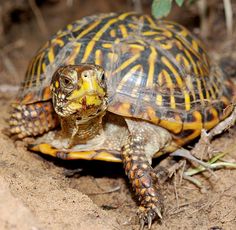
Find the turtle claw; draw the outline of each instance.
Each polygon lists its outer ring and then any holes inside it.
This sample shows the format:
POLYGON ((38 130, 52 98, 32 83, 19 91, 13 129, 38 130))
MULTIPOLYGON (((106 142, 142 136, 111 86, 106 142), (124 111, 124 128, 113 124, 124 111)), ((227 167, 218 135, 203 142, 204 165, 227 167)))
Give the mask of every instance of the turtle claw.
POLYGON ((140 226, 139 230, 143 230, 145 225, 145 223, 144 219, 140 219, 140 226))
POLYGON ((161 212, 157 207, 153 208, 148 208, 140 207, 139 211, 140 227, 139 229, 142 230, 144 229, 145 225, 147 225, 148 229, 151 229, 152 224, 154 219, 158 216, 161 220, 162 218, 161 212))
POLYGON ((148 224, 148 229, 151 229, 152 222, 152 218, 153 217, 149 216, 147 218, 148 222, 147 220, 148 224))

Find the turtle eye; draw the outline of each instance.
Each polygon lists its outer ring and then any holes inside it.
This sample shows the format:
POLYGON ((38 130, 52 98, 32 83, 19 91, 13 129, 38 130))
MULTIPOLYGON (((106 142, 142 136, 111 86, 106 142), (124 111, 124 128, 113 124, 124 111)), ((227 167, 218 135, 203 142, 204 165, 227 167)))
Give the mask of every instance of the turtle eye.
POLYGON ((105 81, 105 74, 103 73, 101 77, 101 80, 104 81, 105 81))
POLYGON ((61 77, 60 80, 60 82, 62 86, 63 87, 67 89, 72 89, 73 88, 73 84, 71 80, 72 79, 70 79, 67 77, 61 77))
POLYGON ((99 83, 101 87, 106 88, 105 74, 103 72, 99 77, 99 83))

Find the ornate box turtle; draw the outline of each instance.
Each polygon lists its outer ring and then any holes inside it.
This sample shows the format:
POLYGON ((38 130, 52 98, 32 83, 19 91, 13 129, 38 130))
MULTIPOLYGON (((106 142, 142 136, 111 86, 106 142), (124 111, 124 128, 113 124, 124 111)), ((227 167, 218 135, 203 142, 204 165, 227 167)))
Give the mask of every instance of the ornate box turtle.
POLYGON ((35 143, 28 147, 32 150, 64 159, 76 159, 99 160, 118 162, 123 162, 125 171, 136 194, 140 205, 138 212, 142 229, 146 223, 149 229, 154 218, 161 217, 163 206, 163 200, 160 190, 157 176, 151 166, 152 158, 157 157, 164 153, 174 151, 200 135, 202 129, 210 130, 232 113, 234 100, 234 86, 217 65, 210 60, 202 44, 185 28, 175 23, 161 20, 157 21, 146 15, 131 12, 120 14, 112 13, 86 17, 68 25, 53 36, 37 53, 30 63, 24 81, 21 86, 16 103, 13 106, 10 119, 10 133, 17 138, 23 138, 29 136, 37 136, 35 143), (60 124, 61 129, 57 131, 50 131, 60 124))

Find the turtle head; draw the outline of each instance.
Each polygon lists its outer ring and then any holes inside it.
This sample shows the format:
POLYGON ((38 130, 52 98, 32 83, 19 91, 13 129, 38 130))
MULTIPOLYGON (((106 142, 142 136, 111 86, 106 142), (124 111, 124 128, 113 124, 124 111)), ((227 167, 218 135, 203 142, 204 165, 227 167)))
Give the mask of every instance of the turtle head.
POLYGON ((71 65, 59 67, 53 75, 50 87, 52 95, 52 99, 54 108, 57 114, 62 117, 69 117, 74 114, 78 120, 81 120, 81 122, 89 120, 94 117, 98 116, 99 114, 104 113, 107 107, 107 91, 104 74, 104 71, 102 67, 92 64, 81 64, 77 65, 71 65))

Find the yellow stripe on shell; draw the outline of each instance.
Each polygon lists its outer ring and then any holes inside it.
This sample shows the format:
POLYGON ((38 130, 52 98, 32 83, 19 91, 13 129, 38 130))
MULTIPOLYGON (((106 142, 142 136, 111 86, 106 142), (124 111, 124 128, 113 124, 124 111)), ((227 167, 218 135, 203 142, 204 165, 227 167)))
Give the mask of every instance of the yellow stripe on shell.
POLYGON ((161 95, 159 94, 157 94, 156 99, 156 103, 158 106, 162 106, 163 100, 161 95))
MULTIPOLYGON (((183 37, 185 37, 189 35, 189 32, 186 30, 184 29, 179 32, 183 37)), ((175 25, 176 25, 176 24, 175 23, 175 25)))
POLYGON ((116 31, 117 30, 113 29, 110 31, 110 36, 114 38, 115 36, 116 38, 116 31))
POLYGON ((67 27, 67 29, 71 31, 73 28, 74 27, 70 24, 68 24, 67 27))
POLYGON ((42 64, 42 72, 44 73, 46 70, 46 66, 45 62, 43 63, 42 64))
MULTIPOLYGON (((166 57, 162 56, 161 59, 161 60, 165 66, 169 67, 168 68, 175 77, 176 80, 179 87, 180 88, 184 87, 183 86, 183 81, 179 74, 173 66, 166 57)), ((173 86, 172 82, 171 80, 171 83, 173 86)))
POLYGON ((176 138, 174 138, 174 142, 178 145, 181 146, 185 145, 185 144, 190 142, 190 141, 195 139, 196 138, 200 136, 201 132, 201 130, 199 129, 195 129, 197 130, 194 130, 192 134, 187 136, 188 137, 182 138, 184 137, 178 138, 178 135, 176 140, 176 138))
POLYGON ((154 38, 155 41, 159 41, 158 42, 166 39, 166 37, 162 36, 158 36, 154 38))
POLYGON ((203 58, 205 64, 207 65, 207 68, 209 68, 209 61, 207 56, 204 52, 202 55, 202 59, 203 58))
POLYGON ((211 97, 214 99, 216 99, 216 95, 213 88, 211 87, 209 87, 209 89, 211 93, 211 97))
POLYGON ((73 51, 71 53, 71 55, 70 55, 68 60, 66 61, 68 65, 72 65, 75 64, 76 57, 77 57, 80 51, 81 47, 81 43, 76 43, 75 45, 74 43, 73 51))
POLYGON ((192 48, 198 52, 199 52, 199 47, 197 42, 193 39, 192 42, 192 48))
POLYGON ((145 36, 149 36, 158 35, 159 33, 155 31, 146 31, 141 33, 143 34, 141 35, 145 36))
POLYGON ((138 29, 138 25, 136 24, 128 23, 128 25, 127 26, 131 29, 135 31, 138 29))
POLYGON ((41 72, 42 63, 44 56, 44 54, 42 53, 39 58, 39 60, 37 68, 37 74, 36 81, 36 85, 39 85, 41 72))
POLYGON ((214 118, 209 121, 204 122, 203 126, 204 128, 204 129, 208 130, 212 128, 218 124, 219 123, 219 119, 217 110, 215 108, 211 108, 207 113, 211 113, 213 117, 214 118))
MULTIPOLYGON (((132 90, 131 96, 134 98, 136 98, 138 95, 140 86, 142 81, 143 73, 143 67, 141 65, 137 65, 132 68, 131 68, 130 72, 132 76, 132 73, 137 73, 139 74, 135 74, 135 80, 136 78, 135 84, 132 90)), ((146 95, 145 94, 144 100, 149 100, 149 97, 146 95)))
POLYGON ((116 70, 114 70, 113 74, 114 72, 114 74, 119 72, 126 68, 128 66, 132 63, 136 61, 140 56, 141 54, 139 53, 137 54, 123 62, 116 70))
POLYGON ((101 20, 96 20, 96 21, 89 25, 89 27, 84 30, 80 33, 79 34, 76 39, 77 39, 77 40, 82 38, 95 28, 97 26, 101 23, 101 20))
POLYGON ((126 38, 128 35, 128 33, 125 25, 121 24, 120 26, 119 24, 119 28, 122 34, 123 38, 126 38))
POLYGON ((109 49, 113 47, 113 44, 109 43, 104 43, 103 42, 102 47, 105 48, 109 49))
POLYGON ((153 122, 154 124, 158 124, 160 120, 161 119, 157 117, 156 114, 155 110, 151 107, 147 107, 146 110, 147 116, 148 114, 147 120, 149 120, 153 122))
POLYGON ((155 48, 154 47, 150 47, 150 51, 151 51, 149 56, 148 58, 148 62, 149 66, 148 75, 146 87, 148 88, 152 88, 153 87, 154 79, 153 81, 154 77, 155 69, 155 65, 157 58, 157 52, 155 48))
POLYGON ((65 43, 64 42, 62 39, 56 38, 58 39, 52 40, 53 45, 54 44, 56 44, 60 46, 60 47, 64 46, 65 43))
POLYGON ((209 72, 208 72, 204 74, 204 73, 200 65, 199 61, 197 61, 196 64, 197 67, 200 75, 199 80, 200 78, 203 84, 204 89, 206 93, 206 99, 210 100, 208 99, 210 99, 210 95, 209 94, 207 85, 206 81, 207 79, 205 78, 208 78, 209 72))
POLYGON ((169 38, 172 38, 173 36, 172 32, 168 30, 163 30, 162 36, 163 35, 169 38))
MULTIPOLYGON (((185 80, 186 84, 186 89, 184 89, 184 94, 191 92, 192 97, 193 95, 193 99, 195 102, 196 98, 195 91, 193 84, 193 79, 194 79, 191 75, 187 75, 185 80)), ((186 104, 186 99, 185 102, 186 104)), ((187 108, 186 109, 187 111, 187 108)))
POLYGON ((38 65, 38 63, 37 63, 40 58, 41 55, 42 57, 43 53, 41 53, 39 54, 34 58, 33 63, 31 74, 30 79, 28 86, 29 88, 32 87, 33 80, 35 79, 34 77, 36 77, 36 79, 37 81, 37 70, 36 72, 38 65), (31 76, 35 76, 33 77, 31 76))
POLYGON ((96 42, 94 41, 98 41, 100 38, 104 33, 110 26, 118 21, 118 18, 114 18, 110 20, 95 34, 95 35, 87 45, 85 50, 84 55, 81 61, 81 63, 86 63, 86 62, 94 47, 96 42))
POLYGON ((130 69, 128 73, 124 75, 117 88, 117 92, 121 91, 124 86, 130 79, 134 79, 135 77, 135 84, 132 90, 131 95, 133 98, 137 97, 137 90, 138 90, 142 80, 142 76, 143 70, 141 65, 136 65, 130 69), (138 73, 138 75, 135 74, 138 73))
POLYGON ((179 64, 183 64, 186 69, 188 70, 192 69, 191 68, 189 61, 185 58, 186 57, 181 54, 177 54, 176 57, 176 59, 179 64))
POLYGON ((176 120, 176 118, 173 118, 173 121, 169 120, 160 120, 159 125, 160 126, 166 129, 175 134, 179 133, 182 129, 182 121, 180 120, 176 120))
POLYGON ((192 56, 187 49, 184 49, 184 52, 188 58, 190 62, 194 72, 197 76, 199 75, 197 67, 195 62, 192 57, 192 56))
POLYGON ((170 95, 170 106, 172 109, 176 109, 176 106, 175 99, 174 95, 170 95))
POLYGON ((204 73, 204 72, 201 66, 200 65, 201 62, 197 61, 196 62, 196 66, 197 64, 198 71, 201 77, 207 77, 209 73, 204 73))
POLYGON ((96 65, 100 65, 101 67, 102 61, 102 53, 100 49, 99 49, 95 51, 95 63, 96 65))
POLYGON ((129 44, 129 47, 132 49, 138 49, 140 51, 144 51, 145 49, 146 48, 142 45, 134 44, 129 44))
POLYGON ((26 82, 27 81, 31 78, 33 65, 34 63, 34 61, 36 57, 34 58, 30 61, 27 71, 27 74, 25 80, 25 84, 26 82))
POLYGON ((185 103, 185 110, 188 111, 191 109, 191 105, 190 96, 188 92, 187 93, 185 89, 183 92, 184 93, 185 103))
POLYGON ((50 47, 48 53, 48 58, 50 63, 52 63, 53 62, 55 58, 54 54, 54 50, 53 47, 50 47))
POLYGON ((205 105, 203 104, 205 104, 205 100, 203 94, 201 84, 201 79, 200 78, 196 78, 197 86, 199 95, 201 102, 201 104, 205 105))
MULTIPOLYGON (((217 79, 214 80, 216 81, 212 81, 212 83, 216 93, 217 95, 219 92, 219 88, 216 83, 217 83, 217 79)), ((222 84, 221 82, 220 84, 222 84)))
MULTIPOLYGON (((159 85, 161 86, 161 88, 164 82, 165 82, 167 87, 171 90, 172 88, 173 90, 174 86, 170 75, 164 68, 159 75, 158 78, 159 81, 159 77, 160 75, 162 79, 160 81, 163 83, 159 85), (164 81, 162 80, 165 79, 164 81)), ((165 86, 164 87, 165 89, 165 86)))
POLYGON ((159 46, 165 50, 168 50, 174 47, 173 46, 170 42, 168 43, 160 43, 159 46))
POLYGON ((194 116, 195 120, 195 121, 190 122, 188 121, 184 122, 183 125, 183 130, 201 130, 203 128, 202 119, 202 115, 199 111, 195 111, 191 114, 194 116))
POLYGON ((157 26, 156 22, 153 20, 153 18, 147 15, 144 15, 144 17, 149 23, 152 27, 156 28, 157 26))
POLYGON ((86 63, 86 62, 92 51, 94 47, 96 42, 93 40, 91 40, 87 45, 85 51, 84 50, 84 55, 81 61, 81 63, 86 63))
POLYGON ((134 12, 126 12, 128 13, 123 13, 118 16, 119 21, 120 20, 123 20, 129 16, 136 15, 138 14, 134 12))

